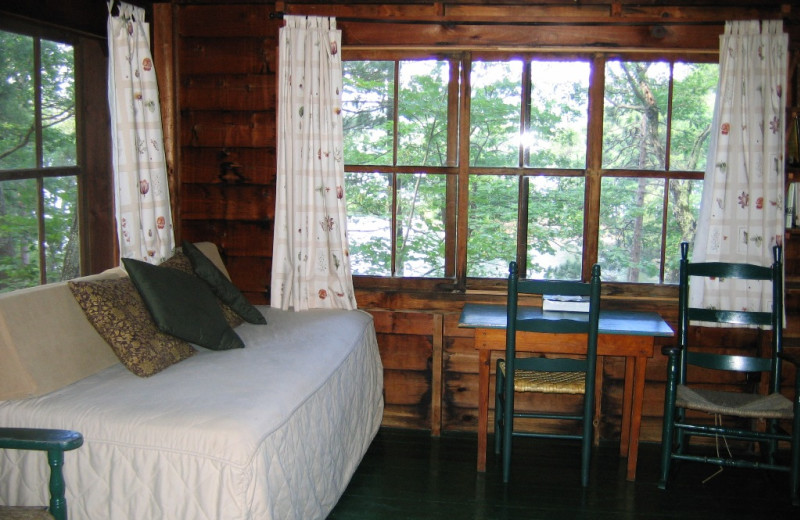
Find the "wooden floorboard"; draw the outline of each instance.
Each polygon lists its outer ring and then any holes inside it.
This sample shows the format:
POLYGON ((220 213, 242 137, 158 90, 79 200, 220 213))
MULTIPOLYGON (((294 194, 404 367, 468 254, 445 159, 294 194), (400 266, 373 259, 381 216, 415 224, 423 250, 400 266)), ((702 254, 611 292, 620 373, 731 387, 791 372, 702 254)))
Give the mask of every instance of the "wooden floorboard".
POLYGON ((641 444, 637 480, 627 483, 625 461, 617 456, 618 446, 603 443, 594 453, 590 486, 583 490, 579 483, 579 447, 575 442, 519 438, 514 441, 515 457, 510 484, 502 485, 498 458, 489 453, 485 475, 475 472, 477 436, 473 434, 446 434, 438 438, 431 437, 428 432, 390 429, 380 430, 336 507, 328 518, 332 520, 396 519, 590 519, 594 520, 647 519, 800 519, 800 508, 792 507, 789 499, 787 474, 763 471, 726 469, 706 483, 701 482, 716 471, 716 467, 704 464, 682 463, 669 491, 658 490, 659 445, 641 444))

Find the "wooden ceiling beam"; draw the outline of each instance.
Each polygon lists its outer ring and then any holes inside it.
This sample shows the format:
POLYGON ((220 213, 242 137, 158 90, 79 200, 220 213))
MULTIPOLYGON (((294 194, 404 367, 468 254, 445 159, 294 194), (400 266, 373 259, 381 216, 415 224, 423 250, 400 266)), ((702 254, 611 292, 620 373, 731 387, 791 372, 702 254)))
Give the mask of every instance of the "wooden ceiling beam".
POLYGON ((651 49, 659 51, 672 50, 717 50, 719 45, 719 36, 723 30, 723 24, 712 26, 685 25, 681 26, 671 26, 640 24, 615 26, 561 25, 522 26, 498 25, 495 30, 487 30, 486 25, 419 24, 412 27, 406 24, 394 23, 379 24, 355 21, 337 20, 338 26, 342 29, 343 39, 342 44, 346 47, 400 47, 449 50, 458 49, 492 49, 571 50, 578 48, 602 50, 651 49))
POLYGON ((622 23, 719 23, 727 20, 797 18, 797 7, 786 1, 737 2, 733 1, 657 1, 559 0, 534 2, 469 0, 432 2, 428 1, 387 2, 363 0, 355 2, 306 0, 299 2, 295 1, 277 2, 275 7, 290 14, 334 16, 339 19, 377 22, 414 23, 427 22, 460 24, 481 23, 489 24, 496 23, 519 25, 538 23, 617 24, 622 23))

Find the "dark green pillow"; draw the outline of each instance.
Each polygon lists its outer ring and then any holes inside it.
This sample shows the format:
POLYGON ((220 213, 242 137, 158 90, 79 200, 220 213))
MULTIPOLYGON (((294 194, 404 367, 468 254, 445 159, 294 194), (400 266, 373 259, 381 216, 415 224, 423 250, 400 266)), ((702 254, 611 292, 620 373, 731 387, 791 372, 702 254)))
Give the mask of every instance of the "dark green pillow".
POLYGON ((122 258, 125 268, 159 329, 164 332, 204 347, 215 350, 225 350, 244 347, 242 340, 228 325, 212 292, 203 281, 189 274, 174 269, 152 265, 138 260, 122 258))
MULTIPOLYGON (((158 265, 163 267, 167 267, 177 269, 195 277, 192 265, 188 257, 181 252, 176 252, 173 256, 158 265)), ((222 301, 218 299, 217 303, 220 307, 227 322, 231 328, 236 328, 245 321, 242 317, 222 301)))
POLYGON ((189 258, 195 274, 207 283, 215 295, 249 323, 260 324, 266 324, 266 318, 251 304, 247 300, 241 292, 210 259, 203 254, 194 244, 184 241, 182 245, 182 252, 189 258))

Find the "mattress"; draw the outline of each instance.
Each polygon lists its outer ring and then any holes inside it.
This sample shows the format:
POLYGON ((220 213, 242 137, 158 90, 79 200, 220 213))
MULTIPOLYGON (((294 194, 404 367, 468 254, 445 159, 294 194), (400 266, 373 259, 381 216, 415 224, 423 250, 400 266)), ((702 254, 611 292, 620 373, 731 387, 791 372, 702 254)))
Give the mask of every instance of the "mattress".
MULTIPOLYGON (((315 310, 296 313, 259 306, 269 325, 243 324, 236 329, 247 348, 221 352, 198 348, 198 354, 147 379, 136 377, 119 364, 47 395, 29 399, 0 402, 0 422, 3 426, 65 428, 83 432, 85 446, 66 454, 64 467, 70 517, 83 520, 226 519, 323 519, 336 504, 380 425, 383 411, 382 368, 371 316, 361 311, 315 310)), ((47 466, 43 454, 0 449, 0 504, 43 504, 47 502, 47 466)))

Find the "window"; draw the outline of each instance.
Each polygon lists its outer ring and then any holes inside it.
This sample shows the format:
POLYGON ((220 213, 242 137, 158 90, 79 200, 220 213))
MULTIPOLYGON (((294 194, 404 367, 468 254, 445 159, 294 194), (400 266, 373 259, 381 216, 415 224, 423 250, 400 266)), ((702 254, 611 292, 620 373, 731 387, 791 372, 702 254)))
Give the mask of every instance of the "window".
POLYGON ((511 259, 525 266, 528 278, 581 279, 595 261, 602 264, 604 282, 677 283, 678 243, 691 238, 697 217, 717 80, 717 64, 664 59, 646 61, 600 56, 464 54, 429 57, 390 56, 376 62, 374 50, 368 58, 346 55, 344 65, 345 161, 351 255, 354 274, 379 278, 427 278, 452 280, 459 288, 506 276, 511 259))
POLYGON ((347 168, 346 181, 348 188, 348 231, 350 242, 350 256, 354 273, 367 275, 409 277, 445 277, 445 243, 447 212, 447 174, 458 173, 455 169, 448 170, 448 94, 451 83, 449 64, 441 59, 416 61, 344 62, 345 83, 343 101, 346 164, 358 166, 347 168))
POLYGON ((533 59, 506 61, 474 61, 471 68, 470 139, 470 189, 469 236, 467 240, 467 274, 471 277, 507 277, 509 261, 515 259, 526 268, 527 277, 580 279, 583 251, 583 204, 585 189, 583 174, 586 163, 586 142, 588 115, 588 91, 590 67, 587 61, 555 61, 533 59), (509 175, 508 168, 516 170, 509 175))
POLYGON ((654 61, 650 62, 617 60, 606 62, 603 129, 603 168, 607 170, 602 180, 600 206, 598 260, 603 267, 603 280, 630 282, 678 282, 679 243, 693 238, 702 189, 702 176, 697 173, 704 171, 713 112, 719 66, 712 64, 654 61))
POLYGON ((24 33, 0 30, 0 116, 0 283, 0 292, 76 277, 80 272, 80 256, 78 218, 78 181, 79 169, 76 139, 76 107, 73 45, 24 33))

